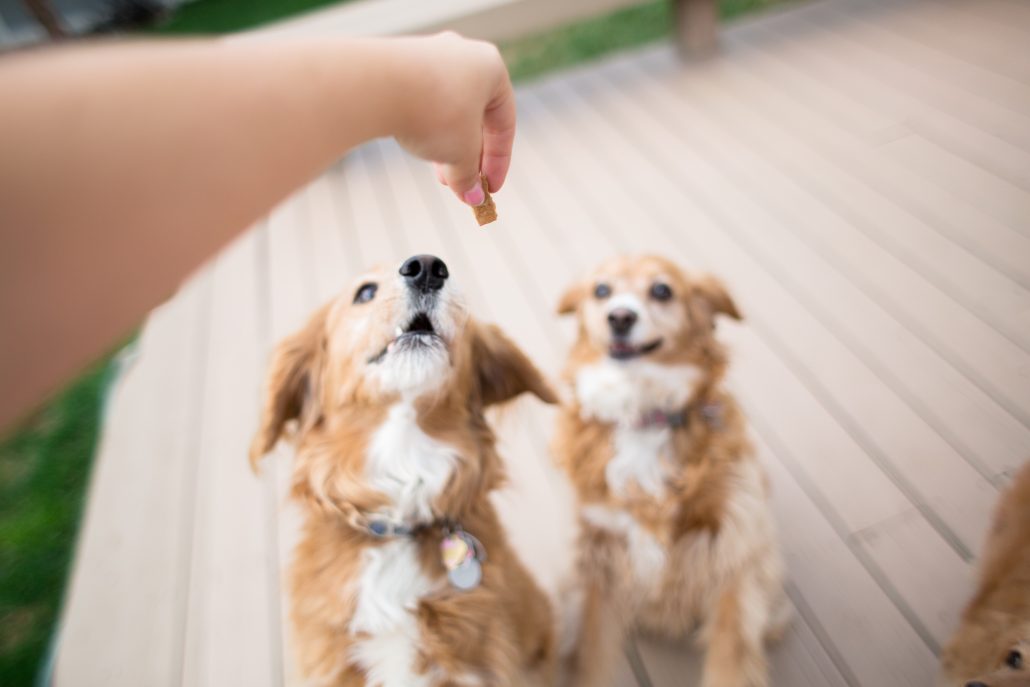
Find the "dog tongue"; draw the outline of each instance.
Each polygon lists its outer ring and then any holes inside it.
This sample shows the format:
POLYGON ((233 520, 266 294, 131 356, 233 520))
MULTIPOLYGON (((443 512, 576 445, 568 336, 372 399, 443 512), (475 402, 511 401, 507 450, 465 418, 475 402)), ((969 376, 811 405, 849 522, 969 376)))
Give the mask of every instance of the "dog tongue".
POLYGON ((630 353, 634 351, 633 346, 627 343, 621 342, 613 342, 610 347, 611 351, 617 353, 630 353))

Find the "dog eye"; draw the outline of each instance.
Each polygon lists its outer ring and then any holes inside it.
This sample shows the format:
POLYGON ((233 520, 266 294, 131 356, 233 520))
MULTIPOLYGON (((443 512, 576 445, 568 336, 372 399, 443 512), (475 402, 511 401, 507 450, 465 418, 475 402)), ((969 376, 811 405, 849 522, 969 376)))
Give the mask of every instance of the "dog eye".
POLYGON ((610 296, 611 292, 610 286, 605 283, 600 283, 595 286, 594 292, 594 296, 598 299, 605 299, 610 296))
POLYGON ((672 298, 673 293, 670 287, 664 283, 659 282, 654 284, 653 284, 650 290, 650 294, 653 299, 660 301, 666 301, 672 298))
POLYGON ((365 303, 371 301, 375 296, 378 288, 376 283, 366 283, 359 287, 353 299, 353 303, 365 303))
POLYGON ((1023 658, 1022 653, 1018 650, 1012 650, 1007 655, 1005 659, 1005 664, 1012 669, 1018 670, 1023 667, 1023 658))

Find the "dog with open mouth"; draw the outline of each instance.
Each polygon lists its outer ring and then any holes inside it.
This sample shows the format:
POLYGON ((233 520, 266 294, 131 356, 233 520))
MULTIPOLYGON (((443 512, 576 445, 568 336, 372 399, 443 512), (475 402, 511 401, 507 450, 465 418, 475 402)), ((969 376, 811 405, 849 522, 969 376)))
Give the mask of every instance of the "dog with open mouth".
POLYGON ((637 630, 677 639, 699 628, 704 647, 703 687, 763 687, 768 681, 764 642, 779 636, 787 624, 790 608, 783 589, 783 566, 768 503, 768 481, 750 446, 741 409, 723 386, 728 352, 714 335, 718 316, 740 319, 738 309, 724 287, 712 277, 688 275, 664 258, 647 256, 614 258, 571 287, 560 299, 559 314, 576 314, 578 329, 565 371, 572 398, 561 410, 555 437, 555 453, 576 489, 581 528, 578 544, 578 627, 571 662, 575 685, 586 687, 608 684, 626 632, 637 630))
POLYGON ((250 456, 254 464, 285 435, 296 445, 291 494, 302 506, 305 522, 291 571, 293 643, 301 673, 314 684, 397 687, 549 684, 554 662, 554 631, 550 604, 510 547, 489 497, 505 475, 484 410, 528 392, 551 404, 556 397, 530 360, 496 327, 470 318, 442 259, 422 254, 405 261, 398 270, 373 269, 316 312, 304 328, 278 345, 270 365, 264 407, 250 456))

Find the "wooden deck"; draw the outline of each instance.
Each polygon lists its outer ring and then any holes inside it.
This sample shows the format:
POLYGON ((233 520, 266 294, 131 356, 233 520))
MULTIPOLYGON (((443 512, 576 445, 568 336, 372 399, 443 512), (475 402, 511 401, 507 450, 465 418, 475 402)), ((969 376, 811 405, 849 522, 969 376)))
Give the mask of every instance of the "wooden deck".
MULTIPOLYGON (((1030 451, 1030 5, 1018 0, 824 0, 735 25, 726 32, 720 58, 684 68, 665 45, 611 59, 519 89, 520 127, 511 179, 497 198, 501 221, 485 230, 436 183, 428 167, 383 141, 358 149, 232 245, 149 318, 134 361, 112 396, 56 656, 57 685, 279 685, 293 682, 281 582, 296 533, 297 513, 282 503, 290 456, 282 450, 257 479, 247 469, 246 448, 255 424, 260 380, 270 348, 361 267, 428 251, 444 257, 480 317, 499 322, 549 373, 556 373, 572 331, 552 313, 559 292, 574 277, 612 253, 654 251, 723 276, 748 317, 722 330, 736 353, 731 382, 749 414, 760 455, 771 474, 797 618, 785 642, 772 651, 775 686, 929 685, 938 653, 970 588, 971 572, 998 488, 1030 451)), ((502 422, 503 448, 515 480, 498 500, 530 564, 552 583, 568 553, 568 489, 551 468, 546 448, 552 411, 527 402, 502 422)), ((698 663, 693 648, 637 640, 620 677, 621 685, 690 685, 698 663)))

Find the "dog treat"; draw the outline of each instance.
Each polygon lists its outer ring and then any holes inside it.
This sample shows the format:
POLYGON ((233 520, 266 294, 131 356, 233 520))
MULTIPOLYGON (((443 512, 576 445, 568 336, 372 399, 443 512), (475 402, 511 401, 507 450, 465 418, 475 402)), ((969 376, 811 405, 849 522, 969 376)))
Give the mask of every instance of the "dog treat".
POLYGON ((479 205, 473 207, 476 220, 480 226, 488 224, 496 220, 498 216, 494 202, 489 191, 489 185, 485 176, 481 176, 481 184, 484 194, 484 201, 479 205))

